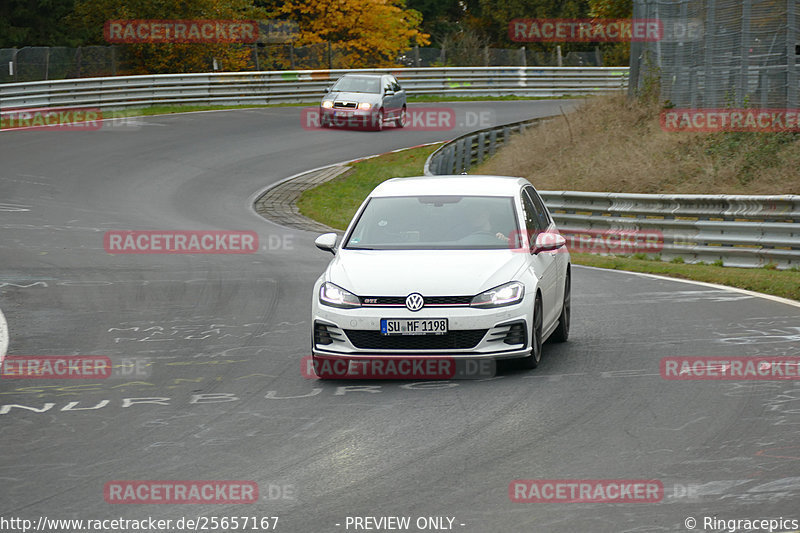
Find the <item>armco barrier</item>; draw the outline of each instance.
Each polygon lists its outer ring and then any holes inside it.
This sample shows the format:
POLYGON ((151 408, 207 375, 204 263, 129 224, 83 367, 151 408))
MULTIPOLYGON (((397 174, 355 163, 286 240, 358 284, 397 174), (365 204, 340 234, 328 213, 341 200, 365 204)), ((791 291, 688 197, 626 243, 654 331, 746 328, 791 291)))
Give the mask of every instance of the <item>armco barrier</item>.
POLYGON ((196 105, 253 105, 319 101, 327 88, 337 79, 347 72, 382 72, 394 74, 410 95, 485 96, 503 96, 508 95, 549 97, 596 94, 626 88, 628 67, 447 67, 442 68, 280 71, 200 74, 173 74, 74 79, 21 83, 0 84, 0 109, 38 107, 96 107, 114 109, 155 105, 191 104, 196 105))
MULTIPOLYGON (((721 262, 726 266, 755 267, 774 264, 781 268, 800 267, 800 195, 763 196, 634 194, 572 191, 539 191, 560 229, 565 232, 597 231, 660 231, 663 236, 663 245, 659 252, 664 261, 680 257, 687 262, 721 262)), ((542 119, 534 119, 473 132, 454 139, 431 154, 425 164, 425 175, 458 174, 470 170, 471 166, 480 163, 508 141, 512 134, 533 126, 542 119)))

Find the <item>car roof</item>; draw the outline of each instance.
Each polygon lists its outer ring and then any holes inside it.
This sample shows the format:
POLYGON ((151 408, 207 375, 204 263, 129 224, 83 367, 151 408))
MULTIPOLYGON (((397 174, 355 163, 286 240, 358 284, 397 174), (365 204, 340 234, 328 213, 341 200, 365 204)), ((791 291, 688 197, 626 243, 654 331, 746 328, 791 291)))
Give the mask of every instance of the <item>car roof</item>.
POLYGON ((440 176, 425 176, 394 178, 383 182, 374 189, 370 196, 375 197, 407 196, 414 195, 467 195, 490 196, 514 196, 522 186, 531 184, 524 178, 519 177, 472 175, 442 175, 440 176))

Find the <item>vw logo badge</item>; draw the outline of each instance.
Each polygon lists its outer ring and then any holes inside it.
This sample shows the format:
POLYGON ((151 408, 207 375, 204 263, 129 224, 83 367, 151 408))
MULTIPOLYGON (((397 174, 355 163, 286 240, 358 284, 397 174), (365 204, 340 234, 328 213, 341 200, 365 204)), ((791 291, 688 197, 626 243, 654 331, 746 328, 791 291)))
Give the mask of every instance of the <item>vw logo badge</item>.
POLYGON ((421 294, 417 293, 413 293, 408 295, 405 301, 406 307, 411 311, 417 311, 421 309, 424 305, 424 300, 421 294))

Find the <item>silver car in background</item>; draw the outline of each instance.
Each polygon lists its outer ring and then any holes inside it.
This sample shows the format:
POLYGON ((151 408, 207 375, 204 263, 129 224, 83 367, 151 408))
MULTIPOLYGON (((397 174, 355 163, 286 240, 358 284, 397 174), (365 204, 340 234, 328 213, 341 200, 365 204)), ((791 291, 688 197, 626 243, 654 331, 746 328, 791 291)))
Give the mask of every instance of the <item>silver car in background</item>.
POLYGON ((406 124, 407 110, 406 93, 394 76, 387 74, 354 73, 346 74, 337 81, 323 98, 320 105, 320 122, 323 127, 362 127, 381 131, 386 122, 394 123, 398 127, 402 127, 406 124))

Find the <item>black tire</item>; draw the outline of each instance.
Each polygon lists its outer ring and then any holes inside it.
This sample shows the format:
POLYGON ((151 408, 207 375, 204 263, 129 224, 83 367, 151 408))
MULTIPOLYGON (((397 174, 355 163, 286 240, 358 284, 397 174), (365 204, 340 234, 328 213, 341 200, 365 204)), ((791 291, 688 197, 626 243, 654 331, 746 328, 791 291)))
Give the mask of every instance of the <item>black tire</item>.
POLYGON ((540 364, 542 353, 542 304, 541 297, 537 294, 534 307, 533 321, 533 325, 531 329, 531 352, 529 356, 523 359, 523 366, 527 369, 535 369, 540 364))
POLYGON ((562 310, 559 319, 559 325, 553 333, 551 337, 554 342, 566 342, 569 338, 571 314, 571 277, 569 271, 568 272, 565 281, 565 289, 562 310))
POLYGON ((382 108, 378 113, 376 121, 372 128, 376 131, 382 131, 384 124, 384 112, 382 108))
POLYGON ((402 128, 405 126, 407 119, 407 111, 405 106, 404 106, 401 111, 400 115, 395 121, 395 126, 398 128, 402 128))

